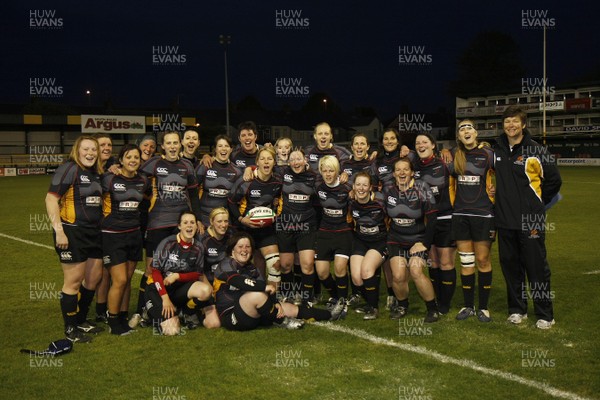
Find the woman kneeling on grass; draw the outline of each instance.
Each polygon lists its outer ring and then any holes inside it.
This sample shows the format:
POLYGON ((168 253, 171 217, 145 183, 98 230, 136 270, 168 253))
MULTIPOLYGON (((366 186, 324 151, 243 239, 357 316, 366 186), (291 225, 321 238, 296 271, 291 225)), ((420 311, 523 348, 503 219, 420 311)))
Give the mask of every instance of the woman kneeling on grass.
POLYGON ((205 317, 203 323, 206 328, 218 328, 220 324, 212 300, 212 289, 206 278, 202 273, 204 250, 200 241, 196 240, 197 222, 195 215, 189 211, 183 211, 179 217, 179 233, 168 237, 161 241, 154 254, 152 268, 152 275, 148 278, 147 289, 145 293, 147 310, 152 322, 152 326, 156 328, 164 335, 176 335, 180 333, 180 324, 176 308, 181 308, 187 328, 192 329, 199 325, 199 319, 195 309, 202 308, 205 317))
POLYGON ((227 244, 227 253, 231 256, 220 262, 215 272, 214 289, 216 296, 216 306, 223 326, 230 330, 244 331, 254 329, 261 325, 274 325, 288 329, 300 329, 304 324, 303 319, 325 320, 336 319, 329 311, 308 307, 303 305, 297 306, 290 303, 281 303, 276 300, 276 287, 271 284, 266 284, 258 269, 252 264, 251 260, 254 248, 254 241, 248 232, 238 231, 232 235, 227 244))

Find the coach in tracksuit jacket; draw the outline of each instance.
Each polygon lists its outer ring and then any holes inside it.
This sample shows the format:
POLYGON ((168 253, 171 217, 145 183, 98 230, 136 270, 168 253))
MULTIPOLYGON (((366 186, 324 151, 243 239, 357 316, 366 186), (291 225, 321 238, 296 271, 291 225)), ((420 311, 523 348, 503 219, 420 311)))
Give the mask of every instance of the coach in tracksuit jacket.
POLYGON ((554 322, 552 298, 554 297, 550 289, 550 269, 546 258, 545 235, 546 219, 545 206, 558 194, 562 181, 553 157, 545 148, 533 140, 526 129, 526 113, 516 106, 509 106, 503 114, 503 125, 504 133, 498 138, 495 146, 496 198, 495 205, 496 225, 498 229, 499 257, 507 288, 509 322, 518 324, 527 318, 527 301, 530 296, 533 301, 537 327, 541 329, 550 329, 554 322), (528 285, 524 282, 527 276, 528 285))

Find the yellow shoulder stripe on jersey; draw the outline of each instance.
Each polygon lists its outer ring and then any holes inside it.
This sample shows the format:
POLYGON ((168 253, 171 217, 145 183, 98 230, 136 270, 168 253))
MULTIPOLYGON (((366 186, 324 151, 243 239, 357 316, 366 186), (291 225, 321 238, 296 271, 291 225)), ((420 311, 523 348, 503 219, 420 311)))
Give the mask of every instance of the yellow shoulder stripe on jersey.
POLYGON ((493 204, 495 203, 495 196, 491 196, 491 189, 494 185, 493 178, 495 174, 494 170, 489 169, 487 173, 486 174, 486 192, 488 196, 488 197, 493 204))
POLYGON ((156 177, 151 177, 152 195, 151 193, 150 204, 148 210, 149 213, 152 210, 154 206, 158 196, 157 181, 156 177))
POLYGON ((247 205, 247 201, 246 197, 243 197, 240 202, 239 205, 239 209, 240 215, 244 216, 245 210, 246 212, 247 205))
POLYGON ((449 179, 449 196, 452 207, 454 207, 455 200, 456 196, 456 179, 454 176, 450 176, 449 179))

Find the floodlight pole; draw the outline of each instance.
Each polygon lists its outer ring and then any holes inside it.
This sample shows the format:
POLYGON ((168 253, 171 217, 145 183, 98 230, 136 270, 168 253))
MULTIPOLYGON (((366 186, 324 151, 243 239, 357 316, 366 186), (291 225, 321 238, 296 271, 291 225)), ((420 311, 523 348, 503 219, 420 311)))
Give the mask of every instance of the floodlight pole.
POLYGON ((231 42, 231 35, 219 35, 219 42, 224 48, 224 63, 225 85, 225 94, 226 108, 225 106, 226 114, 226 132, 229 137, 230 135, 230 131, 229 108, 228 84, 227 58, 227 47, 231 42))

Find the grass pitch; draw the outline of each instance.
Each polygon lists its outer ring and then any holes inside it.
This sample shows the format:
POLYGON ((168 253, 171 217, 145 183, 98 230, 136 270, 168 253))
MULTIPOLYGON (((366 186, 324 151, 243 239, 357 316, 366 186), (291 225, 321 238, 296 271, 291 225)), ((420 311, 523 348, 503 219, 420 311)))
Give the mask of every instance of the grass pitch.
MULTIPOLYGON (((547 241, 557 324, 549 331, 535 330, 533 317, 520 327, 507 324, 505 288, 497 256, 497 245, 493 249, 494 278, 490 306, 493 322, 484 325, 475 319, 456 321, 453 314, 460 308, 462 293, 457 288, 451 313, 436 324, 423 325, 425 308, 411 283, 410 314, 402 321, 391 321, 384 310, 377 321, 364 321, 354 312, 333 327, 327 324, 306 326, 302 331, 290 332, 272 328, 243 333, 198 329, 177 337, 154 336, 151 329, 142 329, 128 337, 115 337, 105 332, 96 336, 91 344, 76 344, 72 353, 56 358, 31 357, 18 352, 22 348, 42 349, 63 335, 58 296, 62 283, 62 274, 54 250, 13 239, 20 238, 45 246, 52 246, 51 229, 46 216, 43 200, 49 184, 49 177, 0 178, 1 207, 0 248, 1 259, 0 290, 2 325, 1 338, 0 396, 5 399, 69 398, 92 399, 274 399, 397 399, 600 398, 598 322, 600 270, 597 257, 600 184, 600 168, 571 167, 561 169, 564 199, 548 213, 547 241)), ((132 294, 132 308, 138 296, 135 289, 132 294)), ((140 280, 135 276, 134 290, 140 280)))

